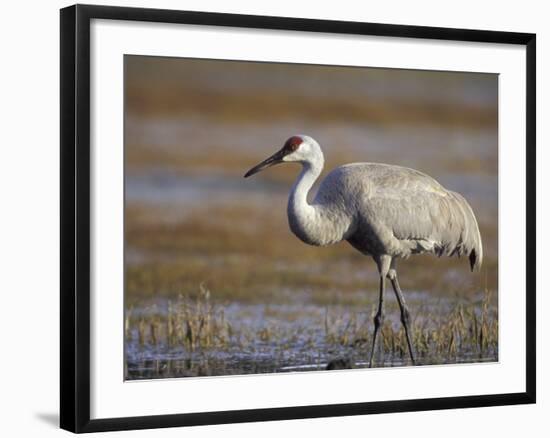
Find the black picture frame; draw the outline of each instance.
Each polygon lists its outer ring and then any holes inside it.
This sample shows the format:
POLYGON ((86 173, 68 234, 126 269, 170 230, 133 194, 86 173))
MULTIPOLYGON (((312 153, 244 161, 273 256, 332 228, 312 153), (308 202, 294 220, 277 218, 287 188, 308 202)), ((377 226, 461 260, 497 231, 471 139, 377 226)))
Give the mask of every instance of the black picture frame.
POLYGON ((60 427, 75 433, 153 428, 338 416, 536 403, 535 299, 536 291, 535 171, 536 115, 536 34, 338 21, 135 8, 75 5, 60 10, 60 77, 61 107, 60 111, 61 149, 61 250, 60 331, 61 337, 60 360, 60 427), (92 19, 123 20, 163 23, 176 23, 200 25, 365 35, 511 44, 526 46, 526 159, 527 164, 526 289, 526 391, 515 393, 374 402, 195 413, 117 418, 90 419, 90 123, 90 23, 92 19))

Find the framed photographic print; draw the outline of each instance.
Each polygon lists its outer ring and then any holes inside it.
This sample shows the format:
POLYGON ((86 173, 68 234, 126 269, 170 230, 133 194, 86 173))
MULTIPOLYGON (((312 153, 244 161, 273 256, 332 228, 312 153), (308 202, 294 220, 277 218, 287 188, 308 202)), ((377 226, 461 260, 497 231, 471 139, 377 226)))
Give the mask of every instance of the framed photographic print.
POLYGON ((61 428, 84 432, 535 403, 535 34, 196 12, 78 5, 61 9, 61 428))

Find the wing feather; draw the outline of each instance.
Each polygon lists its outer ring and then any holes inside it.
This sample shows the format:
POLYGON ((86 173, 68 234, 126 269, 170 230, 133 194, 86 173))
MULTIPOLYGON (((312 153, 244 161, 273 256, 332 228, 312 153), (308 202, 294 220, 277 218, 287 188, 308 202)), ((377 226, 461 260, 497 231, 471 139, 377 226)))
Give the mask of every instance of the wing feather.
MULTIPOLYGON (((339 187, 339 196, 349 209, 355 209, 360 224, 356 230, 364 236, 354 236, 350 242, 359 246, 361 238, 369 246, 392 246, 391 240, 395 239, 412 253, 432 252, 440 256, 469 255, 472 269, 480 267, 483 256, 481 238, 475 216, 471 208, 463 196, 455 192, 447 190, 433 178, 416 170, 398 166, 370 163, 356 163, 335 169, 326 179, 326 188, 334 195, 334 188, 339 187)), ((319 194, 324 192, 322 185, 319 194)))

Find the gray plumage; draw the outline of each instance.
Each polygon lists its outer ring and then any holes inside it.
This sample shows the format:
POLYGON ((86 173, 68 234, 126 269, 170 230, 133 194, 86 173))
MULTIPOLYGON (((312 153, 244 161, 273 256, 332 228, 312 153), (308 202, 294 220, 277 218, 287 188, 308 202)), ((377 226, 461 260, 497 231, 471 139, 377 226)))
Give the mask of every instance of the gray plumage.
POLYGON ((352 218, 344 237, 357 249, 367 255, 387 254, 393 257, 406 258, 413 254, 429 252, 439 256, 468 255, 471 269, 480 268, 483 256, 481 239, 477 222, 472 210, 462 195, 444 188, 437 181, 425 174, 413 169, 392 165, 369 163, 353 163, 336 168, 323 180, 313 203, 318 205, 329 211, 344 210, 346 215, 352 218))
POLYGON ((319 145, 313 138, 303 135, 289 137, 281 150, 248 171, 244 177, 250 176, 270 166, 285 162, 299 162, 302 166, 302 170, 291 190, 287 208, 290 230, 305 243, 318 246, 328 245, 345 240, 362 253, 374 257, 380 276, 379 305, 374 321, 374 331, 370 363, 372 367, 379 329, 384 319, 384 295, 386 278, 390 280, 397 298, 405 331, 412 363, 416 363, 409 325, 410 317, 397 277, 396 261, 415 254, 430 253, 439 256, 467 255, 472 269, 480 269, 483 257, 482 242, 476 218, 471 208, 461 194, 446 189, 430 176, 413 169, 393 165, 370 163, 355 163, 341 166, 331 171, 322 182, 312 202, 308 201, 308 194, 324 167, 324 157, 319 145))

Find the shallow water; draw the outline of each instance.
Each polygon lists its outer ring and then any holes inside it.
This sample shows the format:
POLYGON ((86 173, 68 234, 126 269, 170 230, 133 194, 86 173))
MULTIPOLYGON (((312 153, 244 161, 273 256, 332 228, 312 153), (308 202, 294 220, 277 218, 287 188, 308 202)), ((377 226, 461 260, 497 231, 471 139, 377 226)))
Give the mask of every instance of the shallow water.
MULTIPOLYGON (((232 327, 233 335, 223 347, 204 348, 193 351, 187 349, 182 345, 170 345, 165 342, 139 344, 137 329, 132 330, 126 338, 126 378, 130 380, 170 377, 186 377, 307 371, 367 367, 370 354, 370 341, 356 336, 354 342, 342 343, 329 340, 328 334, 339 336, 349 327, 351 321, 368 332, 372 330, 370 311, 358 312, 357 308, 349 306, 333 306, 327 307, 305 303, 272 305, 232 303, 224 307, 225 317, 232 327)), ((481 353, 473 349, 463 349, 453 357, 438 357, 431 355, 418 358, 418 365, 498 361, 498 349, 490 348, 481 353)), ((380 346, 375 366, 393 367, 411 365, 407 354, 385 353, 380 346)), ((424 308, 414 320, 414 324, 434 325, 433 319, 424 321, 422 315, 439 312, 443 315, 455 304, 455 300, 441 299, 429 309, 424 308)), ((155 314, 166 314, 168 307, 167 300, 155 300, 154 306, 132 309, 132 314, 137 317, 155 314)), ((400 328, 399 314, 396 308, 390 308, 386 313, 386 320, 395 330, 400 328)), ((418 309, 426 297, 425 293, 417 292, 409 295, 411 309, 418 309)))
POLYGON ((209 173, 201 175, 184 175, 164 170, 152 170, 126 176, 126 202, 143 202, 153 204, 179 204, 189 208, 204 203, 206 198, 212 203, 229 203, 245 198, 250 201, 263 199, 272 194, 281 192, 281 184, 261 180, 258 184, 246 184, 242 176, 229 177, 223 174, 209 173))
MULTIPOLYGON (((128 203, 161 207, 169 205, 173 209, 178 209, 190 213, 196 208, 204 208, 206 199, 209 205, 229 206, 244 202, 261 207, 266 201, 277 199, 278 208, 284 213, 286 206, 286 198, 290 189, 290 184, 260 178, 251 183, 240 175, 229 175, 213 171, 197 175, 171 171, 166 169, 151 169, 145 172, 135 172, 127 175, 125 181, 125 198, 128 203)), ((488 222, 493 221, 497 213, 498 185, 497 177, 492 175, 476 174, 472 175, 448 172, 440 175, 438 180, 444 187, 460 193, 468 200, 476 212, 478 221, 488 222)))

